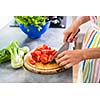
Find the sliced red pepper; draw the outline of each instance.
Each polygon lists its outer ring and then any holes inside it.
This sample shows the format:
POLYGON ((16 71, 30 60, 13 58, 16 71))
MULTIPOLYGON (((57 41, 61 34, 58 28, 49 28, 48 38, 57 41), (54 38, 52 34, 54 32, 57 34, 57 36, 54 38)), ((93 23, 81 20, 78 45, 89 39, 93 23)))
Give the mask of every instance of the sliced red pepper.
POLYGON ((29 63, 33 65, 37 62, 35 60, 30 57, 29 56, 28 61, 31 62, 29 63))
POLYGON ((43 45, 38 47, 32 52, 31 53, 32 59, 34 64, 34 62, 39 62, 40 62, 40 61, 45 64, 50 62, 57 51, 54 49, 52 49, 45 44, 43 44, 43 45))
POLYGON ((49 55, 48 59, 48 63, 49 62, 52 60, 53 56, 54 55, 49 55))
POLYGON ((44 54, 42 54, 40 58, 41 62, 45 64, 48 63, 48 55, 44 54))

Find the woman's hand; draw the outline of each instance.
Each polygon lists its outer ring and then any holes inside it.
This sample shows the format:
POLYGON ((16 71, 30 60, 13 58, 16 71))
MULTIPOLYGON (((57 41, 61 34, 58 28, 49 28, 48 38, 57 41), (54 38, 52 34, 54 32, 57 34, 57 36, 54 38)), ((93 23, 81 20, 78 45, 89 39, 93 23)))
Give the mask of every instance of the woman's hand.
POLYGON ((68 68, 76 64, 77 64, 84 59, 83 53, 82 50, 75 50, 71 51, 65 51, 61 53, 57 56, 56 61, 60 66, 65 66, 63 67, 68 68))
POLYGON ((76 40, 77 38, 78 27, 75 26, 78 26, 73 23, 72 25, 67 28, 64 32, 64 42, 69 41, 67 42, 72 42, 76 40))
POLYGON ((72 42, 76 40, 77 38, 77 34, 79 26, 89 21, 90 19, 90 17, 88 16, 79 16, 81 17, 77 17, 75 21, 65 30, 64 35, 64 42, 69 41, 67 42, 72 42))

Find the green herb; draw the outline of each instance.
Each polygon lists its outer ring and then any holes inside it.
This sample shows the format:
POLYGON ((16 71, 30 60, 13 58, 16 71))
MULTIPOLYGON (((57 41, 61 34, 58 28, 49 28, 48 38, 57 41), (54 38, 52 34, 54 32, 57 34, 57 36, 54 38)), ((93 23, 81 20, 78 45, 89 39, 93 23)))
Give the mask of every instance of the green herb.
POLYGON ((44 26, 46 23, 47 17, 45 16, 14 16, 15 19, 18 23, 23 24, 24 24, 24 25, 28 30, 28 27, 26 26, 30 25, 28 24, 33 25, 38 28, 39 32, 42 28, 41 26, 44 26))

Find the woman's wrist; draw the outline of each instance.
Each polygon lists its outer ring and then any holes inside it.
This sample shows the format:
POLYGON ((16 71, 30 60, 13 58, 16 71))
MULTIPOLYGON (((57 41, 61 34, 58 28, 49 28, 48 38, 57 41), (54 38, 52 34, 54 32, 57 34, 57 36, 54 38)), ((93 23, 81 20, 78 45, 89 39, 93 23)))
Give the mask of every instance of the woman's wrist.
POLYGON ((84 50, 80 50, 82 56, 82 60, 85 60, 89 59, 89 54, 88 56, 89 51, 86 49, 82 49, 84 50))
POLYGON ((86 59, 86 54, 84 50, 79 50, 80 54, 80 59, 81 61, 86 59))
POLYGON ((83 60, 86 60, 87 58, 86 53, 87 55, 86 50, 82 50, 82 54, 83 60))
POLYGON ((73 23, 72 26, 73 28, 78 29, 80 25, 80 21, 76 19, 73 23))
POLYGON ((79 57, 77 58, 81 60, 80 61, 87 59, 86 58, 84 51, 84 50, 77 49, 76 51, 75 49, 75 54, 79 57))
POLYGON ((83 60, 91 59, 95 59, 100 58, 100 48, 87 48, 89 49, 85 49, 81 50, 83 60))

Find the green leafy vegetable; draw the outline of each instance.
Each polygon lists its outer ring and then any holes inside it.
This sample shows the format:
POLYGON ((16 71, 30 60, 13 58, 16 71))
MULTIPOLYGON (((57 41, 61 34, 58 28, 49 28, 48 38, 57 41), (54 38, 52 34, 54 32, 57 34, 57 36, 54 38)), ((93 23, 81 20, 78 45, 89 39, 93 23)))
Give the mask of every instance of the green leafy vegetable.
POLYGON ((1 63, 5 62, 10 61, 10 57, 11 57, 10 53, 7 49, 4 49, 0 50, 0 63, 1 63))
POLYGON ((19 44, 17 40, 12 41, 10 44, 9 44, 7 48, 1 50, 0 53, 0 63, 6 62, 10 60, 11 60, 11 64, 13 68, 19 68, 23 66, 23 63, 24 55, 29 52, 29 48, 25 46, 26 47, 21 48, 19 45, 19 44))
POLYGON ((31 25, 33 25, 38 28, 39 32, 42 28, 41 26, 42 26, 46 24, 47 17, 45 16, 14 16, 15 19, 18 23, 23 24, 24 24, 24 26, 28 28, 27 26, 30 24, 31 25))
POLYGON ((11 42, 9 46, 7 48, 11 55, 11 64, 13 68, 19 68, 23 66, 23 62, 24 54, 28 52, 29 51, 28 47, 22 48, 20 48, 18 41, 14 40, 16 41, 11 42))

